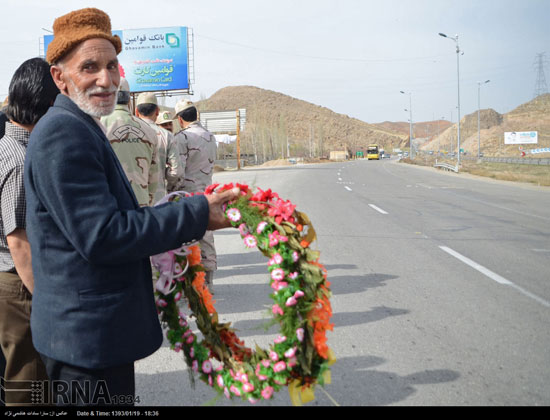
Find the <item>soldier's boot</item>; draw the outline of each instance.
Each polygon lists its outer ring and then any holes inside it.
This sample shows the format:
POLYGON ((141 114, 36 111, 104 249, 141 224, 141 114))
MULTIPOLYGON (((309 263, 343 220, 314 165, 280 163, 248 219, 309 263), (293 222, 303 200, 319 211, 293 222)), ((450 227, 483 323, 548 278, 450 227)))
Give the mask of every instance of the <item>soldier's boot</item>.
POLYGON ((213 279, 214 275, 214 271, 206 271, 205 280, 206 283, 209 290, 212 295, 214 295, 213 279))

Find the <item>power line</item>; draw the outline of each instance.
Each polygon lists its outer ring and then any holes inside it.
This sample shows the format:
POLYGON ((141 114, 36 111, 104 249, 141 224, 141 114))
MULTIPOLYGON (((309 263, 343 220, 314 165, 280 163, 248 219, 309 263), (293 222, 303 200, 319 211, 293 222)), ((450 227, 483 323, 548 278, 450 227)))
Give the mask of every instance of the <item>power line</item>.
POLYGON ((196 35, 194 36, 225 44, 258 51, 268 53, 310 59, 329 61, 352 62, 382 63, 387 62, 402 62, 413 61, 432 60, 436 58, 447 57, 451 54, 445 54, 433 56, 420 57, 385 59, 371 59, 347 57, 337 57, 317 56, 295 53, 291 53, 287 51, 281 51, 262 48, 258 47, 214 38, 202 35, 196 35))
POLYGON ((546 82, 545 71, 545 67, 548 62, 545 56, 545 52, 541 53, 538 53, 536 57, 534 65, 537 70, 537 78, 535 86, 535 91, 534 96, 535 98, 543 94, 548 93, 548 88, 546 82))

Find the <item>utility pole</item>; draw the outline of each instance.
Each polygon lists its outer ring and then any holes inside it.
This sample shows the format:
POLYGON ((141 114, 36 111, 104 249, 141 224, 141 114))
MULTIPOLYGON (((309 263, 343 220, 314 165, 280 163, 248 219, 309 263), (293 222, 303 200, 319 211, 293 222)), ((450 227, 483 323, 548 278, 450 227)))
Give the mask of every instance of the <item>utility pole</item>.
POLYGON ((537 78, 535 87, 534 98, 535 98, 543 94, 548 93, 548 88, 546 83, 545 72, 545 65, 549 63, 545 56, 545 52, 537 54, 534 65, 537 70, 537 78))
POLYGON ((461 118, 460 109, 460 66, 459 61, 460 53, 465 54, 460 50, 459 43, 459 38, 458 34, 454 37, 448 36, 442 33, 439 33, 440 36, 453 40, 456 44, 457 64, 457 74, 458 96, 458 120, 457 124, 458 128, 457 135, 457 171, 460 166, 460 144, 461 140, 460 129, 461 118))
POLYGON ((481 156, 480 147, 480 96, 481 86, 482 84, 486 84, 490 82, 490 80, 486 80, 484 83, 478 82, 478 158, 479 160, 481 156))

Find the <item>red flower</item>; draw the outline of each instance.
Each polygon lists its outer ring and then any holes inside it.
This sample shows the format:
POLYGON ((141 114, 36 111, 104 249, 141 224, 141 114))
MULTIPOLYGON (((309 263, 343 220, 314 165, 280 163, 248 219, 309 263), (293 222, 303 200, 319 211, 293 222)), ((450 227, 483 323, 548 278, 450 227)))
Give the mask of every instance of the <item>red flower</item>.
POLYGON ((220 184, 218 183, 208 186, 205 190, 205 195, 211 195, 220 184))
POLYGON ((276 223, 280 224, 282 220, 288 221, 292 223, 294 222, 294 218, 292 216, 296 208, 296 206, 289 201, 285 201, 278 199, 273 206, 269 208, 268 213, 270 216, 275 217, 276 223))

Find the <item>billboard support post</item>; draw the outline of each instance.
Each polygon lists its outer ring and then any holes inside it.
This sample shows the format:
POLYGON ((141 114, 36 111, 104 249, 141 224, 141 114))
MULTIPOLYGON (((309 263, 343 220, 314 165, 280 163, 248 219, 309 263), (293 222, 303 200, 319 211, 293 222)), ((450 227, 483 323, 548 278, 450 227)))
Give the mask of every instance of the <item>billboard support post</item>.
POLYGON ((240 137, 240 111, 241 110, 237 109, 236 114, 237 121, 236 125, 237 137, 236 141, 237 149, 237 170, 241 170, 241 164, 240 137))

